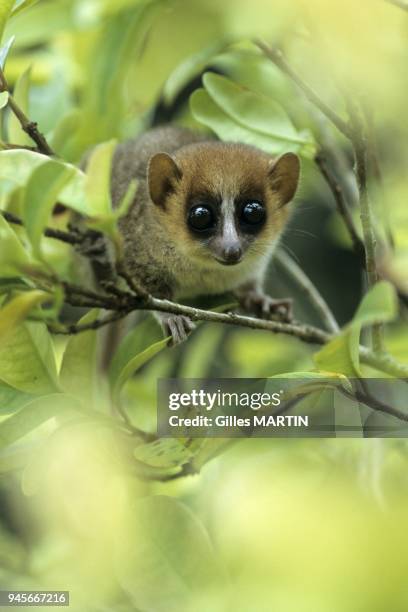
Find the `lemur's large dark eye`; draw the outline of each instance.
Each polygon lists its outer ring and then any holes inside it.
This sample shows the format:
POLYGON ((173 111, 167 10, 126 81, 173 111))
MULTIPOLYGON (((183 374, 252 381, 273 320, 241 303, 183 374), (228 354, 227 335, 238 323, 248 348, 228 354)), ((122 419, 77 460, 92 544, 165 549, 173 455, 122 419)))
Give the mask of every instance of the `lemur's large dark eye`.
POLYGON ((201 205, 192 208, 189 213, 188 217, 188 221, 190 226, 193 230, 200 231, 204 231, 209 229, 213 227, 215 222, 214 215, 211 209, 206 206, 201 205))
POLYGON ((241 216, 242 221, 247 224, 252 225, 258 225, 264 222, 266 214, 263 205, 259 202, 253 201, 255 202, 249 202, 244 205, 242 209, 241 216))

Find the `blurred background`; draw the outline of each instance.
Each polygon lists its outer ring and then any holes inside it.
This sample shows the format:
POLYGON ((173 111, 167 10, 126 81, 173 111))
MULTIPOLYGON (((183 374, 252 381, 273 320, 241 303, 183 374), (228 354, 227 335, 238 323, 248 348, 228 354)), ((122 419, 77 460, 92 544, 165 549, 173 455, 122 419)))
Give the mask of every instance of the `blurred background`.
MULTIPOLYGON (((0 580, 1 589, 70 589, 73 611, 149 612, 249 612, 406 611, 408 607, 404 519, 408 510, 407 446, 404 440, 369 439, 212 441, 197 454, 198 475, 158 483, 134 473, 134 458, 156 469, 177 462, 179 449, 167 445, 152 455, 129 444, 124 435, 105 423, 73 419, 58 425, 50 420, 24 438, 22 444, 2 452, 0 463, 0 580)), ((302 156, 302 179, 294 216, 281 244, 322 293, 341 326, 350 321, 365 291, 364 275, 330 191, 313 159, 321 142, 331 153, 358 228, 357 195, 350 145, 254 43, 255 37, 281 49, 296 71, 338 115, 346 117, 345 98, 356 98, 365 105, 382 178, 369 186, 381 239, 381 272, 404 295, 408 293, 407 120, 408 11, 387 0, 255 0, 193 1, 159 0, 19 0, 4 30, 3 45, 12 44, 4 71, 16 99, 45 134, 57 155, 76 165, 91 146, 112 139, 125 139, 168 121, 216 134, 219 138, 252 143, 274 154, 293 149, 302 156), (244 109, 233 105, 235 86, 251 93, 244 109), (266 108, 272 117, 271 125, 262 120, 266 108)), ((155 428, 156 386, 158 377, 263 377, 313 368, 313 348, 289 337, 258 331, 202 324, 185 345, 161 351, 124 384, 120 399, 132 422, 150 432, 155 428)), ((319 325, 318 315, 276 260, 267 275, 267 289, 273 296, 294 297, 296 319, 319 325)), ((396 358, 408 360, 407 308, 401 305, 400 318, 387 329, 387 346, 396 358)), ((48 263, 61 275, 75 280, 75 263, 63 244, 45 241, 48 263)), ((5 108, 2 112, 3 138, 23 146, 30 143, 5 108)), ((1 418, 22 400, 2 388, 1 418)), ((95 377, 92 402, 103 405, 106 381, 95 377)), ((68 341, 56 338, 53 349, 60 368, 68 341)), ((54 223, 65 226, 69 212, 59 213, 54 223)), ((74 349, 87 355, 88 340, 74 349)), ((65 320, 72 320, 75 314, 67 308, 65 320)))

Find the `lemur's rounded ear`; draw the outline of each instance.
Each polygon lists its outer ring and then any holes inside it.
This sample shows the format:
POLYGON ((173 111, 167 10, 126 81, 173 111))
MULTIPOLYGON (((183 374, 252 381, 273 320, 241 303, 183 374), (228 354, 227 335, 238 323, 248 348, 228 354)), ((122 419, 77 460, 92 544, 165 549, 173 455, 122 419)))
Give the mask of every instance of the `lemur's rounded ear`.
POLYGON ((296 192, 299 180, 300 170, 300 162, 298 156, 293 153, 289 152, 284 154, 277 159, 272 161, 269 171, 270 184, 273 190, 279 194, 281 206, 285 205, 291 200, 292 200, 296 192))
POLYGON ((174 188, 176 182, 181 179, 182 175, 181 171, 172 157, 165 153, 157 153, 149 161, 147 174, 148 176, 148 183, 149 193, 152 200, 156 205, 164 207, 166 199, 169 194, 174 188))

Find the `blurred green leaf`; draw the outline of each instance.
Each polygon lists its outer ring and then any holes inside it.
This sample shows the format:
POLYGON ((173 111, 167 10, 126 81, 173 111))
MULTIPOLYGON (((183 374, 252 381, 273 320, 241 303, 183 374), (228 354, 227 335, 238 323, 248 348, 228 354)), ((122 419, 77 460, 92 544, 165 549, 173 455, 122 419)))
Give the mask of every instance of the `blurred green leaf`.
POLYGON ((0 3, 0 42, 1 42, 6 24, 10 16, 15 0, 1 0, 0 3))
POLYGON ((13 329, 2 342, 0 349, 0 380, 10 386, 27 393, 42 394, 59 391, 55 359, 51 338, 44 324, 40 323, 31 323, 25 322, 13 329))
POLYGON ((0 415, 9 414, 14 412, 26 404, 32 399, 36 396, 18 390, 4 383, 0 383, 0 415))
MULTIPOLYGON (((29 114, 29 96, 30 82, 31 68, 28 68, 19 78, 16 83, 13 93, 13 98, 23 112, 28 116, 29 114)), ((23 131, 21 124, 19 120, 12 111, 9 115, 7 128, 8 138, 9 142, 25 146, 32 146, 33 142, 29 136, 23 131)))
POLYGON ((88 205, 88 214, 92 218, 88 220, 89 225, 109 235, 115 243, 119 243, 120 238, 116 223, 118 219, 126 213, 134 198, 137 187, 137 182, 133 180, 130 184, 125 195, 116 210, 113 211, 111 197, 111 172, 112 160, 117 142, 118 141, 113 140, 99 145, 94 150, 87 164, 85 188, 88 205))
POLYGON ((251 91, 247 88, 237 84, 225 77, 212 73, 206 73, 203 77, 203 83, 206 91, 217 105, 233 119, 238 123, 249 129, 271 137, 272 139, 296 145, 314 145, 312 138, 307 140, 299 135, 283 108, 273 100, 251 91))
POLYGON ((205 464, 219 455, 232 445, 236 444, 237 440, 232 439, 214 438, 201 439, 196 438, 192 440, 189 448, 193 456, 192 463, 194 469, 195 469, 198 473, 205 464))
POLYGON ((34 152, 20 149, 22 150, 14 150, 0 151, 0 194, 10 194, 18 187, 23 187, 27 182, 34 171, 42 165, 52 162, 63 167, 72 172, 72 176, 59 195, 59 201, 66 206, 86 215, 88 211, 84 188, 85 180, 85 175, 79 169, 72 165, 56 160, 51 160, 47 156, 34 152))
POLYGON ((7 105, 9 97, 9 93, 6 91, 4 91, 0 93, 0 110, 4 108, 7 105))
POLYGON ((350 328, 348 328, 333 339, 314 355, 314 362, 320 369, 340 373, 349 376, 354 376, 358 375, 355 365, 350 352, 350 342, 349 340, 351 332, 350 328))
POLYGON ((53 150, 61 157, 69 160, 69 153, 70 141, 75 138, 75 134, 81 123, 82 114, 80 110, 75 108, 66 113, 57 124, 54 129, 50 139, 50 144, 53 150))
POLYGON ((9 194, 17 188, 23 186, 34 169, 50 159, 46 156, 22 149, 0 151, 0 195, 9 194))
POLYGON ((0 277, 5 278, 12 278, 20 276, 25 267, 33 265, 32 260, 24 248, 14 231, 0 213, 0 277))
POLYGON ((194 77, 198 75, 206 68, 213 57, 224 49, 229 43, 225 40, 211 45, 189 57, 178 65, 168 78, 164 86, 162 95, 165 103, 168 105, 172 104, 174 100, 179 93, 194 77))
POLYGON ((0 67, 4 72, 4 70, 9 53, 15 40, 15 36, 13 36, 9 38, 9 39, 0 49, 0 67))
POLYGON ((159 352, 167 346, 169 338, 163 339, 160 328, 158 324, 153 317, 149 317, 137 325, 125 338, 117 350, 113 358, 109 371, 109 378, 112 395, 117 401, 121 390, 126 381, 143 365, 159 352))
POLYGON ((221 325, 209 324, 202 331, 194 335, 186 345, 183 352, 183 357, 179 373, 179 378, 201 378, 206 376, 210 367, 213 363, 222 337, 226 329, 221 325))
POLYGON ((50 214, 59 197, 62 190, 74 176, 75 172, 73 168, 53 160, 50 160, 34 170, 30 177, 26 187, 24 198, 23 218, 26 231, 31 243, 35 256, 41 258, 41 241, 44 229, 47 224, 50 214))
POLYGON ((16 413, 4 420, 0 422, 0 449, 7 447, 26 435, 53 417, 59 416, 64 413, 82 413, 82 408, 75 399, 68 395, 58 393, 41 396, 30 401, 16 413))
POLYGON ((294 379, 299 381, 303 380, 317 382, 321 381, 324 383, 338 383, 348 390, 352 390, 352 385, 346 376, 340 373, 336 372, 323 371, 319 372, 308 371, 304 372, 290 372, 277 374, 269 377, 271 379, 294 379))
POLYGON ((2 342, 15 327, 22 321, 23 321, 34 307, 50 298, 50 295, 42 291, 31 291, 19 295, 6 304, 0 311, 0 342, 2 342))
POLYGON ((86 170, 86 177, 85 190, 89 205, 89 213, 92 218, 105 217, 111 214, 112 208, 110 192, 111 170, 112 160, 117 141, 111 139, 111 141, 98 145, 93 151, 89 159, 86 170))
POLYGON ((160 439, 150 443, 140 445, 135 448, 134 455, 137 460, 149 466, 159 468, 166 468, 181 467, 192 458, 192 454, 188 448, 183 443, 176 439, 167 438, 165 439, 160 439))
POLYGON ((46 43, 55 36, 58 32, 67 30, 74 27, 75 23, 75 13, 71 2, 53 0, 52 2, 39 2, 26 11, 21 11, 14 15, 7 23, 6 32, 6 36, 16 35, 16 40, 15 47, 19 49, 25 47, 29 47, 33 48, 37 46, 46 43))
MULTIPOLYGON (((96 330, 89 330, 73 336, 69 340, 64 352, 60 373, 60 382, 62 389, 78 398, 84 405, 92 408, 94 400, 94 393, 96 381, 97 367, 97 334, 96 330)), ((87 313, 78 323, 85 324, 92 322, 97 319, 99 312, 97 308, 87 313)))
POLYGON ((288 141, 278 140, 268 135, 257 132, 238 123, 218 106, 204 89, 199 89, 194 92, 190 98, 190 103, 192 114, 197 121, 205 125, 215 132, 221 140, 233 142, 239 142, 257 147, 272 155, 277 155, 289 151, 297 152, 300 148, 300 144, 290 143, 288 141))
POLYGON ((395 288, 388 281, 380 281, 364 296, 352 320, 352 325, 358 324, 362 326, 370 325, 383 322, 392 321, 398 315, 398 301, 395 288))
POLYGON ((246 87, 256 93, 276 101, 284 108, 292 108, 291 101, 292 94, 291 83, 278 67, 276 66, 256 48, 235 48, 218 55, 214 60, 214 65, 222 74, 226 74, 236 83, 246 87))
POLYGON ((12 11, 12 16, 16 15, 20 12, 32 6, 38 2, 40 0, 17 0, 12 11))
POLYGON ((360 367, 359 350, 360 336, 362 327, 376 323, 391 321, 396 317, 398 312, 396 292, 394 287, 386 281, 381 281, 374 286, 363 298, 352 320, 341 333, 314 355, 314 360, 319 369, 342 373, 346 375, 361 376, 360 367))
POLYGON ((132 599, 136 608, 149 612, 178 612, 189 609, 194 600, 194 596, 206 589, 215 589, 224 579, 207 533, 203 526, 187 507, 171 497, 157 496, 141 500, 133 510, 132 515, 134 528, 127 538, 118 542, 115 557, 118 578, 123 589, 132 599))

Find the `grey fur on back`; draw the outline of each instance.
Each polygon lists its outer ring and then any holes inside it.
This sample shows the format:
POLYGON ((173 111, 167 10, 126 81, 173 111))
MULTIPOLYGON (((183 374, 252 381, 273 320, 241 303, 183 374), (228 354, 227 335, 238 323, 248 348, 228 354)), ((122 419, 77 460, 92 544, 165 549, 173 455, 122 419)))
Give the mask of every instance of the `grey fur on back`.
MULTIPOLYGON (((125 194, 132 179, 137 179, 141 181, 146 181, 147 166, 150 159, 156 153, 161 152, 172 154, 183 146, 197 142, 208 141, 210 136, 197 134, 183 128, 170 126, 164 126, 149 131, 138 137, 119 144, 114 155, 112 173, 111 186, 113 205, 117 206, 125 194)), ((143 194, 139 192, 138 198, 141 202, 145 197, 139 198, 143 194)))

